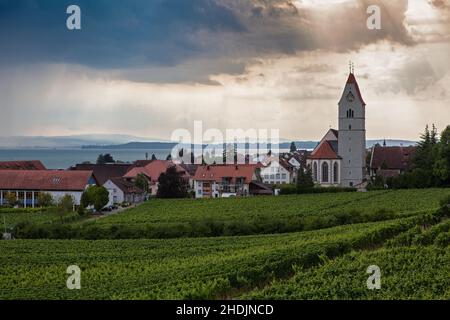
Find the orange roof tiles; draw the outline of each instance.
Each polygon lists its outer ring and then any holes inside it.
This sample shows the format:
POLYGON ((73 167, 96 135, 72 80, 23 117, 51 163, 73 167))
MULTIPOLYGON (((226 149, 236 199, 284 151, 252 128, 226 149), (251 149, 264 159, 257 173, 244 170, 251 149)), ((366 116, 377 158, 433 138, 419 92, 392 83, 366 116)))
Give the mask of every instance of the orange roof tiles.
POLYGON ((308 159, 339 159, 339 157, 336 152, 333 148, 330 142, 331 141, 325 141, 319 145, 311 154, 308 159))
POLYGON ((221 182, 223 177, 228 177, 233 179, 240 178, 244 178, 246 183, 250 183, 253 179, 255 172, 258 168, 258 165, 252 164, 243 164, 241 165, 211 165, 199 166, 197 170, 195 175, 194 180, 201 181, 212 181, 221 182))
POLYGON ((80 191, 84 190, 92 176, 92 171, 74 171, 52 170, 0 170, 0 189, 5 190, 34 190, 57 191, 80 191))
POLYGON ((0 164, 0 170, 46 170, 45 166, 43 165, 41 161, 37 160, 32 160, 30 161, 1 161, 0 164))
POLYGON ((135 167, 129 170, 124 176, 124 178, 135 178, 138 174, 143 174, 150 178, 151 182, 155 183, 158 181, 159 177, 162 173, 165 173, 167 169, 171 166, 176 166, 177 170, 185 176, 189 176, 185 169, 171 161, 165 160, 154 160, 149 164, 144 167, 135 167))

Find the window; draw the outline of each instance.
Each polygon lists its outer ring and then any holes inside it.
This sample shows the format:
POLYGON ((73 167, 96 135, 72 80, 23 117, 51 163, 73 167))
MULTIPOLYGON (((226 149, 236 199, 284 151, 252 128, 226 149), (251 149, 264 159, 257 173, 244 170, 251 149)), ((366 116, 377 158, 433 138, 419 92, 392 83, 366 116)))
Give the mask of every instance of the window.
POLYGON ((349 118, 354 118, 354 110, 350 109, 348 109, 346 113, 348 119, 349 118))
POLYGON ((283 181, 284 180, 286 179, 286 175, 284 172, 281 177, 282 177, 283 181))
POLYGON ((349 126, 349 130, 352 130, 352 126, 350 124, 349 126))
POLYGON ((280 175, 278 172, 276 175, 276 179, 279 180, 280 179, 280 175))
POLYGON ((327 162, 324 162, 322 165, 322 182, 328 182, 329 180, 329 171, 328 173, 329 167, 327 162))
POLYGON ((313 167, 313 177, 314 181, 317 181, 318 179, 318 171, 317 162, 314 162, 313 167))
POLYGON ((336 183, 338 182, 338 173, 339 167, 337 162, 334 162, 333 167, 333 182, 336 183))

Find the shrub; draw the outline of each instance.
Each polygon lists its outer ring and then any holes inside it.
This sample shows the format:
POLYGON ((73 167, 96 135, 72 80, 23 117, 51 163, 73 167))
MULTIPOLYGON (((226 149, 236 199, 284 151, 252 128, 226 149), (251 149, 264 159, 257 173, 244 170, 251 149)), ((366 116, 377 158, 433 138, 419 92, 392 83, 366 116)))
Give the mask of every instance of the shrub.
POLYGON ((54 200, 51 194, 50 193, 42 192, 44 193, 40 193, 38 197, 38 202, 41 207, 49 207, 54 205, 54 200))

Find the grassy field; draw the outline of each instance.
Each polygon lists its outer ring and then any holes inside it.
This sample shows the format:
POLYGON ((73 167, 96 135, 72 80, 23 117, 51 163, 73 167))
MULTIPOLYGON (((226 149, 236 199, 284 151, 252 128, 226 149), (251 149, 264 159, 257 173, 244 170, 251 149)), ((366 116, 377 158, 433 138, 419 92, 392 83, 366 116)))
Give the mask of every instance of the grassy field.
MULTIPOLYGON (((239 298, 262 299, 388 299, 395 298, 448 299, 450 285, 448 281, 449 266, 450 220, 443 214, 438 215, 439 200, 450 193, 450 189, 430 189, 424 190, 381 191, 364 193, 322 194, 256 198, 201 200, 153 200, 135 209, 91 222, 64 223, 64 228, 81 227, 91 232, 130 226, 129 239, 115 240, 28 240, 0 241, 0 299, 192 299, 239 298), (183 224, 205 228, 204 220, 211 226, 218 226, 214 222, 256 225, 264 221, 275 225, 274 230, 282 233, 235 236, 219 236, 203 229, 211 237, 183 237, 171 239, 145 239, 146 234, 134 235, 133 230, 158 226, 168 227, 183 224), (374 263, 382 268, 382 291, 368 291, 366 267, 374 263), (66 289, 66 268, 70 265, 77 265, 82 269, 81 290, 66 289), (288 232, 280 227, 296 221, 303 222, 301 232, 288 232), (377 219, 371 222, 364 222, 367 217, 377 219)), ((43 216, 34 219, 43 229, 51 228, 43 216)))

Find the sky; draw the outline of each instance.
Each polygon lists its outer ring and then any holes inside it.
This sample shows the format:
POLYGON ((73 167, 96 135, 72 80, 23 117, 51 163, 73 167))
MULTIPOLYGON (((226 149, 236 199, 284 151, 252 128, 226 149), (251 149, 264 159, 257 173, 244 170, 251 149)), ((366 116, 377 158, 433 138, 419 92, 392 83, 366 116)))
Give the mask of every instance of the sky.
POLYGON ((279 129, 281 138, 300 140, 319 140, 330 127, 337 128, 337 105, 348 75, 350 59, 354 64, 356 76, 366 105, 366 126, 368 139, 388 138, 417 140, 425 125, 433 123, 442 131, 450 121, 450 0, 138 0, 0 0, 0 136, 30 135, 125 134, 156 139, 169 139, 176 129, 184 128, 193 131, 194 121, 203 121, 203 128, 232 129, 279 129), (81 10, 81 30, 67 30, 67 6, 77 4, 81 10), (369 5, 377 5, 381 10, 381 30, 371 30, 366 26, 369 5))

